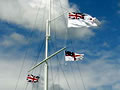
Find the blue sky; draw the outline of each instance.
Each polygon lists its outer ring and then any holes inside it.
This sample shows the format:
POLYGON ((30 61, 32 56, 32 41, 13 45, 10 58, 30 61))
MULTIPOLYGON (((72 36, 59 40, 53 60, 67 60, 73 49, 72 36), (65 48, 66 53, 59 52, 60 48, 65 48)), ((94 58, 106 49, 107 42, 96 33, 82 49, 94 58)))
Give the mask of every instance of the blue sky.
MULTIPOLYGON (((67 9, 73 11, 77 8, 80 12, 87 13, 98 18, 101 22, 101 26, 97 28, 70 29, 67 34, 65 30, 66 29, 65 18, 63 17, 59 18, 52 23, 51 38, 49 51, 50 49, 50 55, 54 50, 62 48, 64 46, 68 46, 67 50, 72 50, 78 53, 84 53, 85 55, 84 60, 79 62, 65 62, 64 60, 63 53, 61 53, 59 58, 63 60, 60 61, 62 66, 65 70, 68 75, 67 80, 71 83, 69 83, 72 90, 80 90, 80 89, 84 90, 82 82, 79 75, 79 68, 82 72, 82 76, 86 89, 87 90, 120 90, 120 65, 119 67, 120 61, 120 54, 119 56, 120 48, 120 26, 119 22, 120 18, 120 0, 98 0, 100 1, 95 0, 89 1, 91 0, 69 0, 69 2, 66 0, 61 0, 61 3, 65 10, 61 8, 59 0, 58 1, 54 1, 55 5, 53 10, 55 13, 52 12, 52 18, 61 13, 67 9), (73 67, 73 72, 77 74, 71 75, 72 71, 69 67, 73 67), (75 88, 74 82, 78 82, 77 83, 75 88), (74 78, 75 80, 72 79, 75 76, 79 78, 74 78), (68 35, 67 40, 66 39, 66 34, 68 35), (54 44, 52 43, 57 42, 54 44), (78 64, 78 66, 75 65, 78 64)), ((44 43, 45 28, 44 24, 48 13, 47 8, 47 1, 45 0, 42 1, 38 0, 22 0, 14 1, 10 0, 0 1, 0 70, 2 73, 0 76, 4 78, 0 78, 2 82, 0 82, 1 86, 0 89, 5 90, 13 90, 15 87, 24 58, 26 59, 24 69, 20 78, 19 85, 20 83, 18 90, 22 90, 22 83, 25 82, 25 78, 26 72, 34 61, 40 52, 40 57, 38 61, 42 60, 44 57, 44 43), (4 79, 8 74, 11 77, 4 79), (38 7, 40 7, 40 11, 38 14, 38 7), (7 81, 11 81, 10 82, 13 80, 12 84, 7 81), (26 58, 25 56, 26 50, 27 51, 26 58), (37 20, 35 21, 36 16, 37 16, 37 20), (41 17, 42 14, 45 17, 41 17), (41 5, 38 4, 41 3, 41 5)), ((61 88, 61 90, 67 90, 69 89, 62 71, 61 69, 59 72, 61 79, 62 84, 60 84, 56 81, 54 84, 54 88, 61 88)), ((56 76, 58 72, 56 70, 58 64, 57 63, 56 57, 52 59, 56 61, 52 65, 53 71, 56 76)), ((43 81, 40 87, 42 88, 43 81)), ((52 86, 49 87, 52 89, 52 86)), ((51 73, 50 71, 50 75, 52 75, 51 73)))

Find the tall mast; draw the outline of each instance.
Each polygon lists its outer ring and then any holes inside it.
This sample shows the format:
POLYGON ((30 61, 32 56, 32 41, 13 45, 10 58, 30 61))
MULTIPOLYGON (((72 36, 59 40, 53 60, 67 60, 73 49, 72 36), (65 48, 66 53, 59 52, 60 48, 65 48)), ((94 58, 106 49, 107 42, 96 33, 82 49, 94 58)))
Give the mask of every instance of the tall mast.
MULTIPOLYGON (((45 63, 44 66, 44 79, 45 77, 44 82, 44 90, 48 90, 48 61, 47 63, 48 59, 49 59, 56 55, 62 51, 66 49, 66 47, 63 48, 59 50, 52 54, 53 55, 48 56, 48 45, 49 43, 48 42, 50 38, 50 32, 51 18, 51 0, 49 0, 49 15, 47 16, 49 16, 47 20, 46 21, 46 36, 45 49, 45 59, 40 62, 31 68, 28 72, 32 71, 34 69, 40 65, 44 63, 45 63)), ((56 18, 55 17, 55 19, 56 19, 56 18)), ((53 20, 54 20, 54 19, 53 18, 53 20)))
MULTIPOLYGON (((45 53, 45 59, 47 59, 48 55, 48 43, 50 36, 50 27, 51 13, 51 0, 49 0, 49 16, 47 21, 46 22, 46 40, 45 53)), ((48 90, 48 63, 47 60, 44 66, 45 77, 44 84, 44 90, 48 90)))

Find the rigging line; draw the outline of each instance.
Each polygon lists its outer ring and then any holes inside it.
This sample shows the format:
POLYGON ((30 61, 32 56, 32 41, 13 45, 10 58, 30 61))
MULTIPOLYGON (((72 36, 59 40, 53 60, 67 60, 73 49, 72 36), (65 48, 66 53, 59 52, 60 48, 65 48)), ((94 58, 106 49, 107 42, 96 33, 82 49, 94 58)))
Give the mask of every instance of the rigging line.
MULTIPOLYGON (((85 90, 86 90, 85 84, 83 79, 82 74, 79 67, 78 62, 77 65, 79 69, 78 68, 80 75, 81 79, 84 89, 85 90)), ((73 43, 71 39, 70 41, 72 42, 70 42, 73 49, 74 52, 74 50, 73 43)))
MULTIPOLYGON (((69 88, 70 89, 71 89, 69 84, 66 78, 64 71, 61 69, 65 78, 66 81, 69 88)), ((55 32, 55 42, 56 40, 56 28, 57 30, 56 25, 54 20, 55 32)), ((58 70, 60 69, 58 68, 57 72, 60 72, 58 70)), ((59 82, 58 83, 60 82, 59 79, 59 78, 58 76, 58 80, 59 82)), ((57 55, 57 60, 59 60, 58 57, 57 55)), ((60 65, 58 61, 57 64, 58 64, 60 65)), ((54 43, 53 46, 54 47, 55 47, 54 43)), ((60 88, 58 89, 60 90, 60 88)), ((59 65, 57 65, 57 66, 58 66, 59 65)), ((62 68, 62 67, 61 66, 61 68, 62 68)), ((58 75, 59 76, 59 73, 58 75)))
MULTIPOLYGON (((84 90, 86 90, 84 82, 82 76, 81 71, 80 73, 81 78, 84 88, 84 90)), ((61 5, 61 1, 59 0, 60 2, 61 5)), ((62 9, 62 4, 61 7, 62 9)), ((65 18, 65 17, 64 16, 64 18, 65 18)), ((72 41, 71 42, 72 44, 72 41)), ((73 49, 74 49, 74 48, 73 47, 73 49)))
POLYGON ((40 78, 38 82, 38 84, 42 83, 42 76, 43 76, 42 72, 44 72, 43 67, 45 66, 41 65, 39 73, 40 78), (41 73, 40 74, 40 72, 41 72, 41 73))
MULTIPOLYGON (((20 69, 20 71, 17 81, 15 88, 15 90, 17 90, 18 85, 21 74, 24 66, 25 60, 26 59, 23 59, 22 66, 20 69)), ((26 57, 26 52, 25 55, 26 57)))
MULTIPOLYGON (((41 72, 42 72, 43 64, 40 68, 39 66, 40 71, 39 69, 39 77, 41 72)), ((40 56, 39 54, 39 56, 38 59, 40 56)), ((44 46, 44 45, 43 44, 43 46, 44 46)))
MULTIPOLYGON (((83 78, 81 78, 83 84, 84 88, 84 90, 86 90, 85 85, 83 79, 83 78)), ((62 5, 60 0, 59 0, 60 2, 61 7, 62 9, 62 5)), ((80 76, 82 77, 82 75, 80 71, 80 76)), ((66 24, 67 26, 67 21, 66 24)), ((65 19, 65 16, 64 17, 65 19)), ((72 41, 71 42, 72 44, 72 41)), ((74 48, 73 47, 73 49, 74 49, 74 48)), ((79 65, 78 64, 78 66, 79 66, 79 65)))
POLYGON ((42 45, 41 45, 41 42, 39 43, 39 45, 38 45, 38 52, 36 56, 34 65, 36 65, 38 61, 38 59, 40 58, 40 53, 44 45, 45 42, 45 36, 44 39, 42 40, 43 42, 42 42, 42 45), (41 46, 40 45, 41 45, 41 46), (40 47, 39 46, 40 46, 40 47))
MULTIPOLYGON (((54 37, 56 40, 56 29, 55 21, 53 21, 53 27, 55 27, 53 30, 54 30, 54 35, 55 33, 54 37)), ((53 75, 52 78, 53 83, 58 75, 59 77, 59 74, 55 75, 54 80, 53 79, 53 75)), ((53 1, 53 9, 55 7, 54 0, 53 1)), ((55 12, 53 12, 53 18, 55 16, 55 12)), ((53 90, 55 89, 54 84, 53 85, 53 90)), ((53 71, 51 67, 52 73, 53 71)), ((57 41, 55 40, 54 40, 55 42, 57 41)), ((54 43, 53 46, 54 48, 54 43)), ((57 81, 59 81, 58 79, 57 81)), ((50 62, 51 64, 51 61, 50 62)), ((58 66, 58 65, 57 64, 57 66, 58 66)), ((58 73, 58 70, 57 71, 58 73)), ((60 89, 60 88, 59 87, 59 89, 60 89)))
MULTIPOLYGON (((52 79, 53 88, 52 86, 53 90, 55 90, 53 77, 53 71, 52 67, 53 69, 52 64, 50 59, 50 63, 51 69, 50 67, 51 71, 52 79)), ((48 48, 51 49, 53 47, 48 48)))
MULTIPOLYGON (((62 68, 60 63, 59 60, 58 60, 59 64, 64 76, 68 86, 70 90, 72 90, 67 80, 65 73, 62 68)), ((56 57, 58 58, 58 56, 56 57)))
MULTIPOLYGON (((18 85, 21 74, 24 66, 26 56, 28 52, 28 48, 25 52, 25 57, 24 55, 22 66, 20 70, 20 71, 17 82, 15 88, 15 90, 17 90, 18 85)), ((31 38, 30 39, 28 38, 27 37, 28 45, 32 37, 33 33, 33 29, 36 23, 37 18, 39 13, 39 8, 37 14, 38 15, 36 15, 34 24, 33 25, 30 36, 31 38)))
MULTIPOLYGON (((75 75, 73 72, 72 66, 70 62, 71 70, 74 76, 72 77, 75 77, 75 75)), ((70 39, 71 47, 72 45, 73 47, 71 37, 70 39)), ((77 82, 76 78, 75 78, 75 82, 77 82)), ((78 87, 79 86, 75 87, 79 90, 78 87)), ((69 35, 69 30, 68 32, 68 37, 69 35)), ((72 46, 73 52, 74 50, 74 49, 72 46)))
MULTIPOLYGON (((81 79, 84 89, 85 90, 86 90, 85 84, 80 70, 78 63, 77 64, 77 65, 79 69, 78 68, 80 75, 81 79)), ((73 51, 75 50, 73 46, 72 38, 70 41, 73 51)), ((68 30, 68 32, 69 37, 70 35, 68 30)))
MULTIPOLYGON (((39 5, 37 12, 35 19, 35 23, 34 21, 32 28, 33 30, 36 24, 39 13, 40 9, 40 7, 39 5)), ((41 0, 40 4, 42 1, 43 0, 41 0)))
MULTIPOLYGON (((40 28, 45 28, 43 27, 45 22, 44 23, 45 19, 45 15, 47 14, 45 14, 47 6, 47 2, 45 6, 45 7, 43 11, 45 11, 43 13, 43 17, 41 21, 42 21, 42 25, 41 23, 42 27, 40 28)), ((42 0, 41 1, 42 3, 42 0)), ((42 33, 42 32, 41 31, 41 33, 42 33)))
POLYGON ((29 83, 27 81, 27 84, 25 88, 25 90, 27 90, 28 85, 29 83))
MULTIPOLYGON (((51 60, 50 61, 49 65, 50 64, 51 75, 52 81, 51 79, 52 83, 53 87, 52 85, 53 90, 55 90, 54 88, 54 84, 53 80, 54 82, 53 77, 53 73, 51 60)), ((51 49, 50 45, 49 48, 50 49, 51 49)))
POLYGON ((77 81, 75 77, 75 72, 74 74, 73 69, 71 63, 70 64, 71 70, 73 75, 76 86, 77 90, 79 90, 77 85, 77 81))
MULTIPOLYGON (((51 61, 50 59, 50 63, 51 69, 50 67, 51 70, 52 80, 53 81, 53 73, 51 61)), ((52 82, 53 86, 53 90, 55 90, 54 87, 54 82, 53 82, 52 82)))
MULTIPOLYGON (((21 66, 20 70, 17 81, 16 80, 15 90, 17 90, 18 85, 19 81, 23 68, 25 62, 25 58, 24 58, 22 64, 22 68, 21 66)), ((26 49, 25 56, 23 57, 26 57, 27 50, 26 49)), ((18 9, 21 10, 21 8, 18 9)), ((28 42, 28 37, 27 40, 28 42)))
MULTIPOLYGON (((59 64, 60 66, 64 76, 68 86, 70 90, 71 90, 70 86, 66 78, 64 71, 63 71, 61 66, 59 62, 59 64)), ((57 58, 58 60, 58 57, 57 58)))
MULTIPOLYGON (((42 23, 43 21, 42 26, 41 28, 43 28, 44 25, 43 25, 45 22, 44 23, 45 20, 45 14, 46 16, 45 12, 47 7, 47 5, 45 5, 45 9, 42 11, 44 11, 42 21, 41 19, 42 23)), ((40 55, 39 55, 37 59, 35 60, 37 60, 36 62, 36 64, 38 60, 40 55)), ((39 12, 38 14, 37 12, 37 17, 38 17, 39 12)), ((37 9, 40 10, 40 7, 37 9)), ((42 0, 41 0, 41 4, 42 2, 42 0)), ((41 31, 40 35, 42 33, 41 31)), ((30 65, 33 66, 33 65, 34 64, 30 65)), ((35 19, 37 20, 37 18, 35 19)), ((47 4, 47 3, 46 2, 46 4, 47 4)), ((33 71, 32 70, 32 72, 33 72, 33 71)))
POLYGON ((71 37, 70 36, 70 32, 68 30, 68 36, 70 40, 69 41, 71 45, 73 52, 75 50, 73 46, 73 42, 71 37))
MULTIPOLYGON (((44 16, 43 14, 42 22, 43 22, 46 20, 44 20, 45 16, 45 9, 44 12, 44 16)), ((44 23, 42 23, 42 28, 43 26, 44 23)), ((38 56, 37 60, 39 58, 38 56)), ((46 7, 45 8, 46 10, 46 7)), ((44 38, 45 40, 45 37, 44 38)), ((40 43, 39 44, 40 46, 40 43)))
MULTIPOLYGON (((66 40, 65 41, 67 46, 68 35, 67 32, 68 34, 67 22, 65 17, 65 13, 63 16, 64 21, 65 19, 65 24, 66 28, 65 26, 66 30, 66 35, 67 33, 66 37, 66 40)), ((61 1, 59 0, 61 9, 62 9, 63 14, 64 13, 61 1)))
POLYGON ((34 83, 32 83, 32 90, 35 90, 33 89, 34 87, 34 83))
MULTIPOLYGON (((30 33, 33 33, 33 29, 34 29, 37 22, 37 20, 39 13, 41 7, 39 5, 37 12, 35 19, 35 23, 34 21, 32 28, 32 32, 30 33)), ((41 1, 40 3, 42 3, 42 0, 41 1)), ((43 25, 42 24, 42 26, 43 26, 43 25)), ((31 36, 32 38, 32 35, 31 36)))
MULTIPOLYGON (((58 62, 62 71, 65 78, 65 80, 68 86, 69 90, 72 90, 67 80, 64 70, 63 70, 59 61, 58 55, 56 55, 58 62)), ((52 48, 57 50, 56 47, 54 47, 52 48)))
MULTIPOLYGON (((85 84, 83 79, 82 74, 79 67, 78 62, 77 65, 79 69, 78 68, 80 75, 81 79, 84 89, 85 90, 86 90, 85 84)), ((72 44, 73 44, 72 39, 71 41, 71 45, 73 49, 74 52, 74 48, 72 44)))
MULTIPOLYGON (((58 79, 57 82, 58 80, 58 85, 60 83, 59 78, 59 67, 56 68, 58 69, 57 70, 58 75, 57 76, 57 74, 56 73, 56 78, 58 76, 58 79)), ((55 27, 54 32, 55 30, 55 42, 56 40, 56 28, 57 30, 55 20, 53 23, 55 27)), ((55 4, 56 5, 54 0, 53 1, 53 8, 55 8, 55 4)), ((53 12, 53 16, 56 16, 55 13, 56 12, 53 12)), ((57 64, 58 67, 58 65, 58 61, 57 64)), ((59 88, 58 88, 59 90, 61 89, 59 88)))
POLYGON ((84 79, 83 81, 82 73, 78 64, 79 63, 76 63, 78 68, 79 68, 78 71, 79 69, 81 79, 84 89, 85 90, 87 90, 85 84, 84 79))
MULTIPOLYGON (((55 34, 55 35, 53 35, 54 37, 53 39, 51 39, 52 42, 51 43, 52 43, 53 47, 55 47, 55 46, 53 42, 54 41, 55 43, 58 43, 56 42, 58 40, 56 39, 56 29, 58 29, 56 28, 56 24, 55 21, 53 21, 53 25, 55 28, 54 31, 53 31, 54 33, 53 34, 55 34), (53 39, 54 39, 54 40, 53 39), (52 40, 53 40, 53 41, 52 40)), ((53 15, 55 15, 55 13, 53 12, 53 15)), ((57 75, 55 77, 57 77, 57 75)), ((54 4, 53 4, 54 5, 54 4)), ((56 79, 56 78, 55 78, 56 79)), ((59 80, 58 80, 59 81, 59 80)))
MULTIPOLYGON (((58 67, 57 67, 58 79, 58 84, 60 84, 60 74, 59 76, 60 72, 60 68, 58 67)), ((59 63, 57 61, 57 66, 59 66, 59 63)), ((60 88, 58 89, 60 90, 60 88)), ((58 59, 57 58, 57 60, 58 60, 58 59)))
MULTIPOLYGON (((66 40, 66 44, 67 46, 69 32, 67 27, 66 28, 66 35, 67 33, 66 40)), ((60 0, 59 0, 61 8, 62 8, 62 12, 63 12, 63 8, 60 0)), ((67 26, 67 22, 64 14, 65 23, 66 25, 67 26)), ((72 67, 71 66, 72 73, 73 73, 72 67)), ((75 77, 75 81, 76 83, 76 79, 75 77)), ((72 74, 74 75, 73 77, 76 75, 72 74)), ((79 88, 77 87, 76 87, 77 89, 79 88)), ((71 65, 71 64, 70 63, 70 65, 71 65)))
MULTIPOLYGON (((84 86, 84 90, 86 90, 85 87, 83 79, 82 80, 84 86)), ((72 45, 72 41, 71 39, 71 43, 72 45)), ((73 47, 73 49, 74 49, 74 48, 73 47)), ((80 75, 81 75, 81 74, 80 73, 80 75)))
MULTIPOLYGON (((67 45, 68 39, 68 37, 70 37, 69 34, 69 32, 68 28, 66 27, 67 32, 66 30, 67 35, 66 40, 67 40, 66 43, 67 45)), ((67 26, 67 22, 64 14, 65 23, 66 25, 67 26)), ((59 1, 63 12, 63 8, 60 0, 59 1)), ((75 49, 73 48, 72 46, 73 50, 75 49)), ((72 44, 72 39, 71 42, 72 44)), ((71 38, 69 38, 70 40, 71 38)))
MULTIPOLYGON (((60 78, 59 73, 60 75, 60 70, 58 66, 57 68, 58 78, 58 84, 60 84, 60 78)), ((59 64, 57 61, 57 63, 57 67, 59 64)), ((58 89, 60 90, 60 88, 58 89)))
MULTIPOLYGON (((53 90, 55 90, 53 77, 53 73, 51 61, 50 59, 50 63, 51 69, 50 67, 51 71, 52 79, 52 83, 53 87, 52 85, 53 90)), ((54 0, 53 1, 53 6, 52 4, 51 7, 52 9, 52 5, 54 8, 54 0)), ((51 9, 51 13, 53 10, 51 9)), ((54 11, 53 14, 54 16, 54 11)), ((51 1, 52 1, 53 0, 51 0, 51 1)), ((54 22, 53 21, 53 23, 54 23, 54 22)), ((50 48, 51 48, 51 47, 50 46, 50 48)))
MULTIPOLYGON (((59 80, 60 77, 59 76, 59 72, 60 70, 58 66, 57 68, 57 72, 58 74, 55 76, 58 76, 58 85, 60 82, 60 78, 59 80)), ((55 29, 55 34, 54 32, 55 36, 55 41, 54 39, 55 43, 57 39, 56 38, 56 31, 57 29, 55 21, 52 23, 54 23, 55 29)), ((68 84, 69 89, 70 88, 69 85, 69 83, 66 84, 68 84)), ((57 67, 59 64, 59 62, 56 63, 58 64, 57 67)), ((54 47, 55 47, 54 43, 53 46, 54 47)), ((55 15, 55 13, 52 14, 55 15)), ((58 58, 57 60, 59 60, 58 58)), ((65 73, 64 76, 65 77, 65 73)), ((60 90, 60 88, 58 89, 60 90)), ((55 8, 55 5, 54 6, 55 8)), ((56 50, 57 50, 57 49, 56 48, 56 50)), ((64 72, 64 71, 63 70, 63 72, 64 72)), ((67 78, 65 78, 65 79, 66 79, 67 78)), ((66 81, 67 82, 67 79, 66 81)))

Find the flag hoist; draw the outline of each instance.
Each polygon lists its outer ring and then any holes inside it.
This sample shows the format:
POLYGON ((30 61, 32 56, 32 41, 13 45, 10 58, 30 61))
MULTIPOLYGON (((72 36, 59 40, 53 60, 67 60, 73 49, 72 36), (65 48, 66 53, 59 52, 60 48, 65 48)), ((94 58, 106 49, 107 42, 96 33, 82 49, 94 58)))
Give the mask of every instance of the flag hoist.
MULTIPOLYGON (((50 36, 50 27, 51 23, 50 25, 51 21, 51 0, 49 0, 49 16, 47 20, 46 21, 46 36, 45 49, 45 59, 31 68, 28 72, 32 71, 34 69, 40 65, 44 63, 45 63, 44 66, 44 90, 48 90, 48 62, 47 61, 54 56, 62 51, 66 49, 65 47, 61 49, 49 56, 48 55, 48 43, 50 36)), ((33 79, 36 79, 34 78, 30 78, 34 81, 33 79)))
MULTIPOLYGON (((48 17, 49 16, 47 20, 46 21, 46 34, 45 49, 45 59, 40 62, 31 68, 28 72, 32 71, 34 69, 40 65, 44 63, 44 90, 48 90, 48 63, 47 61, 54 56, 62 51, 66 49, 65 47, 61 49, 49 56, 48 55, 48 44, 49 44, 48 42, 50 37, 51 21, 52 21, 57 18, 53 18, 55 19, 51 20, 51 0, 49 0, 49 13, 48 17)), ((100 24, 98 20, 94 17, 91 16, 87 14, 81 13, 71 12, 70 14, 69 12, 68 21, 68 25, 69 29, 71 27, 77 28, 86 27, 91 27, 98 26, 100 24)), ((78 54, 73 52, 67 51, 65 51, 65 60, 68 61, 75 61, 82 60, 84 56, 84 54, 78 54)), ((37 82, 38 80, 38 78, 32 76, 28 76, 27 79, 30 81, 35 82, 33 81, 37 82)))

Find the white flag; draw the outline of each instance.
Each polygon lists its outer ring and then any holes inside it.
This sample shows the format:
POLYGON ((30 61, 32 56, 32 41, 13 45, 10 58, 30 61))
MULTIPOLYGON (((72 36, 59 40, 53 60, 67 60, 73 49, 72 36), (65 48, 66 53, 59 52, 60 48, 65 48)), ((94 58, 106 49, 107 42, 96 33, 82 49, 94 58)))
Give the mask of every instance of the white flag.
POLYGON ((68 23, 68 27, 79 27, 77 28, 83 27, 87 27, 98 26, 100 23, 96 18, 91 16, 87 14, 82 13, 78 13, 72 12, 73 13, 69 13, 68 23))
POLYGON ((84 54, 78 54, 73 52, 67 51, 65 51, 65 61, 75 61, 82 60, 84 58, 84 54))
POLYGON ((31 74, 28 74, 27 79, 28 82, 33 82, 34 83, 38 82, 38 81, 40 77, 39 76, 35 76, 31 74))

